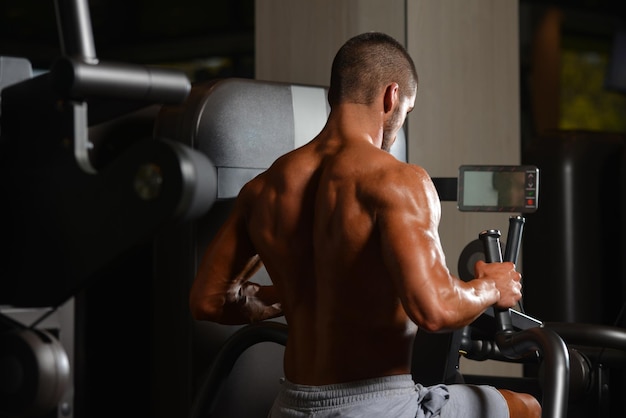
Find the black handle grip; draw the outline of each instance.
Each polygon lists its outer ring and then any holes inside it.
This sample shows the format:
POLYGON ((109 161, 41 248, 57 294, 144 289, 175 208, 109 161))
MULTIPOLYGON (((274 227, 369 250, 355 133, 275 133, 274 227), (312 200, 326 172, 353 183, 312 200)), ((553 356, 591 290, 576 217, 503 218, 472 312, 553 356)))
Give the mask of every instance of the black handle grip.
POLYGON ((479 233, 479 238, 482 242, 484 247, 485 259, 486 263, 499 262, 503 262, 502 257, 500 241, 501 234, 499 230, 486 230, 479 233))
POLYGON ((517 261, 521 244, 523 229, 525 221, 524 217, 517 215, 519 216, 511 216, 509 219, 509 228, 505 250, 504 257, 504 261, 509 261, 517 265, 517 261))
MULTIPOLYGON (((500 231, 496 230, 487 230, 482 232, 479 234, 479 238, 483 243, 485 256, 485 260, 487 263, 498 262, 503 262, 500 241, 499 239, 501 235, 500 231)), ((501 332, 513 332, 512 318, 508 309, 499 309, 493 308, 498 329, 501 332)))

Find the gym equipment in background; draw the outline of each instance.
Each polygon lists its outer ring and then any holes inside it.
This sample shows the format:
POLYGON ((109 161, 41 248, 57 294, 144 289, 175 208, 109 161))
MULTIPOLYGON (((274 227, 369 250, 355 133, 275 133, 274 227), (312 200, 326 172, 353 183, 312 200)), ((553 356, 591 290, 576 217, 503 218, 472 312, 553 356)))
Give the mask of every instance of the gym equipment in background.
POLYGON ((63 54, 48 72, 34 77, 29 62, 20 58, 0 57, 1 107, 0 118, 0 192, 4 198, 1 210, 3 246, 0 255, 0 415, 41 415, 57 408, 64 417, 73 417, 74 359, 59 342, 74 344, 73 297, 98 278, 99 273, 142 243, 150 241, 158 230, 169 224, 190 221, 207 212, 216 198, 217 183, 215 169, 205 156, 191 148, 166 138, 153 138, 151 124, 160 104, 180 104, 187 98, 191 85, 185 74, 174 70, 100 61, 96 56, 87 0, 55 0, 63 54), (64 310, 51 331, 43 319, 64 310), (41 315, 32 324, 27 321, 35 315, 41 315))

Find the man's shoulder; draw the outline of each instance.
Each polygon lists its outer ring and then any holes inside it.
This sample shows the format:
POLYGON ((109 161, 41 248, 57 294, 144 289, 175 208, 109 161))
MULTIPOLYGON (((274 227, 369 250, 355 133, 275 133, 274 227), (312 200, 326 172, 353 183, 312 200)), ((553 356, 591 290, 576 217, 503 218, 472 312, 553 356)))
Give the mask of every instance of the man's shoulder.
POLYGON ((430 177, 426 170, 422 167, 397 160, 377 169, 373 169, 367 177, 368 181, 366 187, 367 193, 376 203, 382 207, 395 207, 407 205, 423 205, 433 197, 434 186, 430 177))
POLYGON ((414 179, 430 179, 428 172, 422 167, 417 165, 403 162, 397 159, 397 163, 394 168, 403 175, 412 177, 414 179))
POLYGON ((382 180, 390 182, 390 185, 405 186, 413 187, 417 184, 431 181, 430 177, 426 170, 423 167, 398 160, 394 156, 387 154, 384 163, 379 165, 374 165, 372 172, 373 175, 378 177, 382 180))

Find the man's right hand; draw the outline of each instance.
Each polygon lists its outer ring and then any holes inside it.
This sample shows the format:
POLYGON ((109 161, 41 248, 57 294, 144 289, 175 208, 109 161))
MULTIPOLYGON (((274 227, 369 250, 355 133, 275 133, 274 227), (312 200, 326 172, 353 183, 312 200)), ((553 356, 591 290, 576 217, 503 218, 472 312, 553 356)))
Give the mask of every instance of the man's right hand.
POLYGON ((512 262, 493 263, 489 263, 479 260, 475 265, 475 279, 492 281, 501 295, 497 303, 496 301, 495 307, 501 309, 506 309, 514 306, 522 298, 521 287, 521 274, 515 270, 515 266, 512 262))

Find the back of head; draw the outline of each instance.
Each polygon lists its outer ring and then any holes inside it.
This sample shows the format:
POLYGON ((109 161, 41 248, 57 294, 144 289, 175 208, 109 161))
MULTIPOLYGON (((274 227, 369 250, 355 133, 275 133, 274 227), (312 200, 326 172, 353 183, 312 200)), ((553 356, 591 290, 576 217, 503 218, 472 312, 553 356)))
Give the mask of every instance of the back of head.
POLYGON ((331 106, 340 103, 348 103, 371 104, 381 88, 392 82, 398 83, 400 88, 400 95, 407 96, 414 93, 417 87, 417 73, 413 61, 404 47, 393 38, 385 34, 377 32, 367 32, 349 39, 338 51, 332 64, 331 77, 328 99, 331 106))

